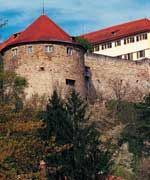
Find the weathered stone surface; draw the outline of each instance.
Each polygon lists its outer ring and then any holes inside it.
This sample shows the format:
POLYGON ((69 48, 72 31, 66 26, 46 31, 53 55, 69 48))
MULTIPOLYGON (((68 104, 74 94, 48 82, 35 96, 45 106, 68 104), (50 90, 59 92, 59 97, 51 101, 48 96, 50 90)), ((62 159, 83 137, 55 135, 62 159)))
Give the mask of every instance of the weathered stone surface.
POLYGON ((69 85, 66 85, 66 79, 70 79, 75 80, 75 88, 82 96, 86 97, 87 95, 93 100, 99 96, 105 100, 113 98, 120 98, 129 99, 133 101, 137 100, 141 100, 142 96, 148 92, 150 88, 150 60, 136 61, 123 60, 106 56, 93 54, 86 54, 84 58, 84 50, 79 46, 71 44, 61 43, 44 43, 36 43, 19 45, 15 47, 11 48, 7 49, 4 53, 3 57, 5 70, 14 70, 20 75, 26 78, 29 83, 26 89, 27 97, 32 97, 30 96, 34 94, 45 95, 51 95, 54 88, 58 88, 64 96, 68 90, 69 85), (85 66, 90 67, 90 80, 85 82, 84 75, 85 66), (45 52, 45 45, 53 45, 53 51, 48 53, 45 52), (13 48, 18 48, 18 53, 16 56, 12 56, 13 52, 12 51, 13 48), (67 47, 71 47, 73 51, 72 55, 67 54, 67 47), (31 53, 28 52, 28 47, 33 46, 33 52, 31 53))
POLYGON ((91 89, 96 90, 94 91, 102 95, 104 99, 116 98, 116 92, 113 91, 120 91, 124 97, 121 97, 127 99, 134 100, 139 98, 150 90, 150 60, 136 61, 123 60, 106 56, 100 55, 90 54, 86 54, 85 59, 85 65, 89 67, 90 67, 91 75, 91 80, 89 88, 89 94, 91 93, 91 89), (118 84, 118 89, 113 86, 117 86, 118 84), (125 90, 124 94, 123 95, 123 90, 125 90), (122 83, 119 82, 121 81, 122 83))
POLYGON ((49 53, 45 52, 45 46, 47 43, 35 43, 33 44, 21 45, 17 46, 18 52, 17 56, 12 56, 12 47, 5 52, 3 57, 5 66, 5 70, 14 70, 20 75, 26 78, 28 82, 28 86, 26 90, 27 97, 32 97, 30 96, 34 94, 45 95, 51 95, 52 91, 56 88, 58 88, 64 96, 68 89, 68 85, 66 85, 66 79, 70 79, 75 80, 75 89, 83 96, 87 95, 86 94, 84 76, 84 50, 78 46, 69 45, 65 44, 52 44, 48 43, 48 45, 53 45, 53 51, 49 53), (67 55, 67 47, 72 47, 73 51, 72 55, 67 55), (33 46, 33 52, 31 53, 28 52, 28 46, 33 46))

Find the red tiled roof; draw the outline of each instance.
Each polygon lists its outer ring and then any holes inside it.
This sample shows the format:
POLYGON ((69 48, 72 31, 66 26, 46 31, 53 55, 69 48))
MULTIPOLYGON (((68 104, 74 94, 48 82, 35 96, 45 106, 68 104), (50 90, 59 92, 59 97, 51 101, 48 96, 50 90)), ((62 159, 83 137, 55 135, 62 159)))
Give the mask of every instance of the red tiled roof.
POLYGON ((18 44, 21 43, 32 42, 49 41, 59 41, 68 42, 72 42, 72 38, 65 32, 56 24, 45 15, 42 15, 36 20, 28 27, 22 32, 20 33, 15 37, 15 35, 13 35, 3 43, 0 46, 0 50, 1 50, 6 47, 10 45, 18 44))
POLYGON ((121 38, 139 33, 150 31, 150 20, 145 18, 146 19, 142 19, 126 23, 114 26, 100 30, 93 32, 82 35, 80 36, 84 38, 85 38, 90 41, 90 42, 94 44, 99 43, 107 42, 113 40, 115 40, 121 38))
POLYGON ((9 44, 13 42, 15 39, 13 34, 12 36, 11 36, 5 41, 1 44, 0 45, 0 51, 4 48, 9 44))

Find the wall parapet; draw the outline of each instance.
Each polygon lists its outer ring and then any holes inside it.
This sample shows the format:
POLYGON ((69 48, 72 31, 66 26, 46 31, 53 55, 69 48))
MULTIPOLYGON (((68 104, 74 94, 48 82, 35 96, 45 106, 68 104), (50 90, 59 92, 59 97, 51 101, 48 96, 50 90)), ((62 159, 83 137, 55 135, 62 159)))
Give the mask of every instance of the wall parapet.
POLYGON ((150 59, 147 58, 136 61, 130 60, 122 59, 115 57, 108 56, 99 54, 91 53, 86 53, 85 56, 85 60, 91 60, 92 58, 93 62, 95 60, 101 61, 99 60, 103 61, 107 61, 105 60, 117 63, 122 63, 137 64, 146 64, 150 65, 150 59))

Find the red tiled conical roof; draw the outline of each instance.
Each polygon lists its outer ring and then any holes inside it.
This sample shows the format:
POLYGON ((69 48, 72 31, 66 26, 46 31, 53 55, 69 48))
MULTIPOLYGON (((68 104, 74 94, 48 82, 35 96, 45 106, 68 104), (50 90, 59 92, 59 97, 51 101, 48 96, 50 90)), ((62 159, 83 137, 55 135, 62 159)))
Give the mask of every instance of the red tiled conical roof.
POLYGON ((50 19, 45 15, 42 15, 36 20, 28 27, 22 32, 12 36, 7 40, 3 43, 1 44, 0 49, 1 50, 10 45, 12 45, 22 43, 32 42, 49 41, 53 41, 68 42, 72 42, 72 38, 56 24, 50 19))

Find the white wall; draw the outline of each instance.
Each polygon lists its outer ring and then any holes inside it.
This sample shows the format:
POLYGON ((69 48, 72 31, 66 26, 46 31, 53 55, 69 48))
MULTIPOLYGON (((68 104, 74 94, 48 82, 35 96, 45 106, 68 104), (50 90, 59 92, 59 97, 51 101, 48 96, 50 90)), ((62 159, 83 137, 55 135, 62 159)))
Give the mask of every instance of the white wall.
POLYGON ((124 44, 124 40, 122 37, 121 42, 121 46, 116 46, 115 48, 115 41, 111 41, 112 43, 112 48, 110 48, 102 50, 100 45, 100 49, 99 51, 95 51, 94 49, 94 53, 99 54, 115 57, 118 56, 130 53, 133 53, 133 60, 137 60, 137 51, 145 50, 145 54, 147 58, 150 58, 150 32, 147 33, 148 38, 145 40, 136 41, 136 37, 138 34, 134 36, 135 42, 127 44, 124 44))

